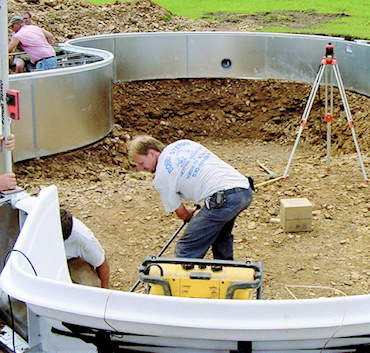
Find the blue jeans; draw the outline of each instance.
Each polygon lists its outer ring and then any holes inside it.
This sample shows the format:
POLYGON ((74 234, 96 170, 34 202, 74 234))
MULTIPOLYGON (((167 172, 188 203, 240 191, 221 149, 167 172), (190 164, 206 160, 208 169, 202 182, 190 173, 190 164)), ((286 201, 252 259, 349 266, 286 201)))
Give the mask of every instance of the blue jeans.
POLYGON ((211 201, 208 208, 205 206, 190 222, 184 233, 175 246, 175 257, 203 258, 211 246, 214 258, 216 259, 233 260, 233 238, 232 231, 237 215, 249 206, 253 197, 251 188, 247 189, 243 189, 237 188, 235 192, 231 191, 226 196, 226 201, 221 208, 214 208, 211 201))
POLYGON ((36 70, 46 70, 51 69, 56 67, 57 63, 56 56, 44 59, 37 61, 36 66, 36 70))

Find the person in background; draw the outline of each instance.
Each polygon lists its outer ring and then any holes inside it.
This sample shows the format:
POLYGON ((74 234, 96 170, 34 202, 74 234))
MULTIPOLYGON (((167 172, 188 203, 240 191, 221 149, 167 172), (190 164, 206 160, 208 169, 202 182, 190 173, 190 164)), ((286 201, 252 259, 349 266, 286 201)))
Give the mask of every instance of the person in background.
MULTIPOLYGON (((7 191, 16 189, 16 181, 15 174, 13 173, 8 173, 0 175, 0 191, 7 191)), ((10 151, 14 149, 15 145, 15 136, 11 133, 5 141, 5 148, 10 151)), ((0 135, 0 152, 2 152, 2 143, 4 139, 3 135, 0 135)))
POLYGON ((47 70, 56 67, 57 63, 55 50, 53 48, 50 44, 54 36, 49 32, 35 25, 26 25, 22 16, 13 16, 8 25, 15 32, 12 36, 12 38, 8 45, 8 50, 10 54, 20 43, 26 53, 29 55, 31 63, 35 64, 35 70, 47 70))
POLYGON ((140 169, 155 173, 154 184, 160 196, 166 212, 175 212, 179 218, 185 221, 190 220, 189 224, 184 233, 177 243, 175 249, 175 257, 203 258, 211 246, 214 259, 233 260, 233 236, 232 231, 236 217, 249 206, 252 200, 252 190, 248 178, 226 163, 202 145, 190 140, 180 140, 166 146, 161 142, 153 137, 142 135, 132 140, 129 147, 129 155, 139 165, 140 169), (185 207, 182 202, 181 198, 195 202, 205 200, 205 205, 193 219, 195 208, 185 207))
MULTIPOLYGON (((29 60, 25 60, 22 58, 18 56, 14 56, 13 63, 15 64, 16 68, 15 72, 18 73, 24 72, 25 67, 27 72, 35 69, 35 65, 30 62, 29 60)), ((25 24, 27 25, 31 25, 32 23, 32 17, 30 13, 31 12, 24 12, 22 15, 25 24)), ((17 49, 22 52, 24 50, 21 44, 18 44, 17 49)))
POLYGON ((68 265, 72 281, 75 283, 105 288, 108 288, 109 282, 109 273, 110 271, 108 262, 105 256, 104 250, 94 235, 93 232, 80 221, 72 216, 72 215, 68 210, 61 208, 60 211, 62 230, 66 255, 68 261, 68 265))
POLYGON ((24 12, 22 15, 24 22, 27 25, 31 25, 32 23, 32 17, 30 13, 28 12, 24 12))

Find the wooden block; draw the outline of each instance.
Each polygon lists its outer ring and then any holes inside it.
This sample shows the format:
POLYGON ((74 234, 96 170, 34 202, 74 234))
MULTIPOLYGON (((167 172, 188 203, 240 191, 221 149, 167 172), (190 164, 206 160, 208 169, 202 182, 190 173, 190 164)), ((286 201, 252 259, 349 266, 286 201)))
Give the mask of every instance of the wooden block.
POLYGON ((280 202, 281 224, 284 231, 289 232, 310 231, 312 227, 312 205, 310 201, 306 198, 293 198, 291 199, 281 199, 280 202))
POLYGON ((298 220, 287 220, 281 224, 284 231, 285 232, 294 232, 311 231, 312 229, 312 219, 300 219, 298 220))

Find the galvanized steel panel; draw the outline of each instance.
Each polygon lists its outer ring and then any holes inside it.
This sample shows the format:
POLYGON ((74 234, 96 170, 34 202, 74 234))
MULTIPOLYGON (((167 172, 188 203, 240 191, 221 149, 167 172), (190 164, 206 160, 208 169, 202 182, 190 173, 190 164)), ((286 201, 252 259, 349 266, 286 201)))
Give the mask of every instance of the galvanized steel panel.
POLYGON ((33 102, 34 101, 32 79, 20 79, 15 82, 10 81, 10 85, 11 89, 19 90, 20 94, 20 120, 13 120, 11 126, 12 133, 14 133, 16 137, 16 147, 13 153, 13 160, 16 161, 30 159, 35 157, 35 134, 34 125, 33 102))
POLYGON ((345 41, 337 44, 335 48, 335 53, 342 78, 345 88, 365 95, 370 96, 370 45, 353 42, 345 41))
POLYGON ((206 33, 188 34, 188 55, 189 59, 188 72, 188 77, 214 77, 245 78, 249 77, 258 78, 263 78, 265 74, 265 37, 260 37, 246 36, 240 33, 227 33, 223 32, 217 33, 206 33))
MULTIPOLYGON (((116 35, 102 35, 98 36, 85 37, 79 38, 68 41, 68 45, 77 45, 80 49, 81 47, 88 48, 93 48, 101 50, 110 52, 110 53, 114 54, 116 50, 116 35)), ((116 55, 113 61, 113 80, 116 81, 115 72, 116 74, 116 55)))
POLYGON ((325 52, 325 47, 329 41, 327 38, 309 36, 288 35, 270 36, 266 42, 265 56, 266 60, 266 78, 283 79, 301 82, 313 82, 325 52))
POLYGON ((117 68, 116 76, 118 81, 122 80, 129 81, 134 80, 165 79, 187 77, 187 55, 186 44, 187 36, 182 33, 163 33, 154 35, 147 34, 129 34, 117 37, 116 42, 116 50, 115 54, 116 58, 117 68))
POLYGON ((35 125, 37 133, 37 145, 36 156, 48 155, 77 148, 102 138, 109 132, 112 126, 110 117, 111 113, 111 103, 108 98, 111 94, 112 81, 100 70, 77 72, 57 77, 51 77, 39 79, 34 79, 34 94, 38 97, 44 97, 44 99, 35 100, 35 125))

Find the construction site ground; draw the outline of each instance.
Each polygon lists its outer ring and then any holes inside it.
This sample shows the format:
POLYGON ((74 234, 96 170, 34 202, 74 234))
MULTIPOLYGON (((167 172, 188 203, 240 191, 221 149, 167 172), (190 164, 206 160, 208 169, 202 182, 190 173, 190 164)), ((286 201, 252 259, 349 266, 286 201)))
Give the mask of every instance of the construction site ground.
MULTIPOLYGON (((128 290, 138 277, 138 265, 148 255, 156 255, 182 222, 173 214, 166 214, 152 182, 153 174, 139 171, 127 157, 127 141, 138 133, 149 133, 167 143, 183 138, 193 139, 203 144, 246 176, 253 176, 257 185, 270 179, 261 164, 280 176, 284 172, 296 138, 302 114, 311 89, 311 85, 279 81, 263 81, 220 79, 190 79, 124 83, 116 84, 114 88, 115 125, 110 135, 93 145, 74 151, 44 158, 16 163, 15 168, 19 184, 31 194, 37 194, 41 187, 53 184, 58 186, 61 205, 69 210, 91 228, 104 247, 111 266, 111 289, 128 290)), ((364 294, 369 291, 370 261, 370 207, 368 191, 339 94, 335 92, 335 116, 332 128, 331 170, 327 172, 326 157, 326 124, 323 120, 323 103, 317 98, 295 152, 287 180, 268 183, 258 188, 251 206, 238 217, 234 231, 236 260, 262 261, 264 265, 263 297, 267 299, 294 298, 286 287, 292 285, 305 287, 289 289, 298 298, 323 296, 364 294), (280 223, 280 200, 286 198, 307 198, 313 205, 312 231, 285 233, 280 223)), ((368 98, 349 92, 348 98, 356 124, 356 131, 365 168, 369 169, 370 159, 367 135, 369 103, 368 98)), ((174 247, 170 247, 163 256, 172 256, 174 247)))
MULTIPOLYGON (((60 203, 91 228, 104 247, 111 267, 110 287, 119 290, 128 290, 138 277, 138 265, 148 255, 156 255, 182 222, 173 214, 166 214, 152 183, 153 175, 137 170, 127 157, 126 142, 138 133, 149 133, 167 143, 183 138, 193 139, 203 144, 242 173, 255 179, 256 184, 270 180, 258 161, 280 176, 284 172, 311 89, 311 85, 284 81, 217 79, 179 79, 145 82, 117 83, 114 87, 114 128, 109 135, 96 143, 78 150, 38 159, 16 163, 14 169, 20 186, 32 195, 36 195, 41 187, 53 184, 58 186, 60 203)), ((334 119, 332 131, 331 172, 326 169, 326 127, 323 104, 324 90, 320 89, 299 143, 286 181, 278 181, 259 187, 249 208, 238 217, 234 231, 236 260, 262 261, 264 265, 263 297, 267 299, 285 299, 364 294, 369 292, 370 262, 370 213, 369 190, 359 165, 359 160, 338 91, 334 96, 334 119), (284 233, 279 222, 280 200, 286 198, 306 198, 313 204, 313 219, 311 232, 284 233)), ((192 30, 253 30, 263 28, 264 21, 257 22, 250 18, 239 21, 224 21, 188 20, 179 16, 162 17, 169 13, 150 1, 129 2, 95 6, 86 2, 56 1, 47 0, 42 2, 8 1, 10 16, 28 10, 33 14, 34 22, 54 33, 57 42, 75 37, 109 32, 192 30)), ((370 174, 369 99, 353 92, 346 92, 355 125, 355 129, 366 171, 370 174)), ((301 18, 300 23, 309 26, 320 21, 313 12, 301 18)), ((170 247, 164 256, 172 256, 174 247, 170 247)))

